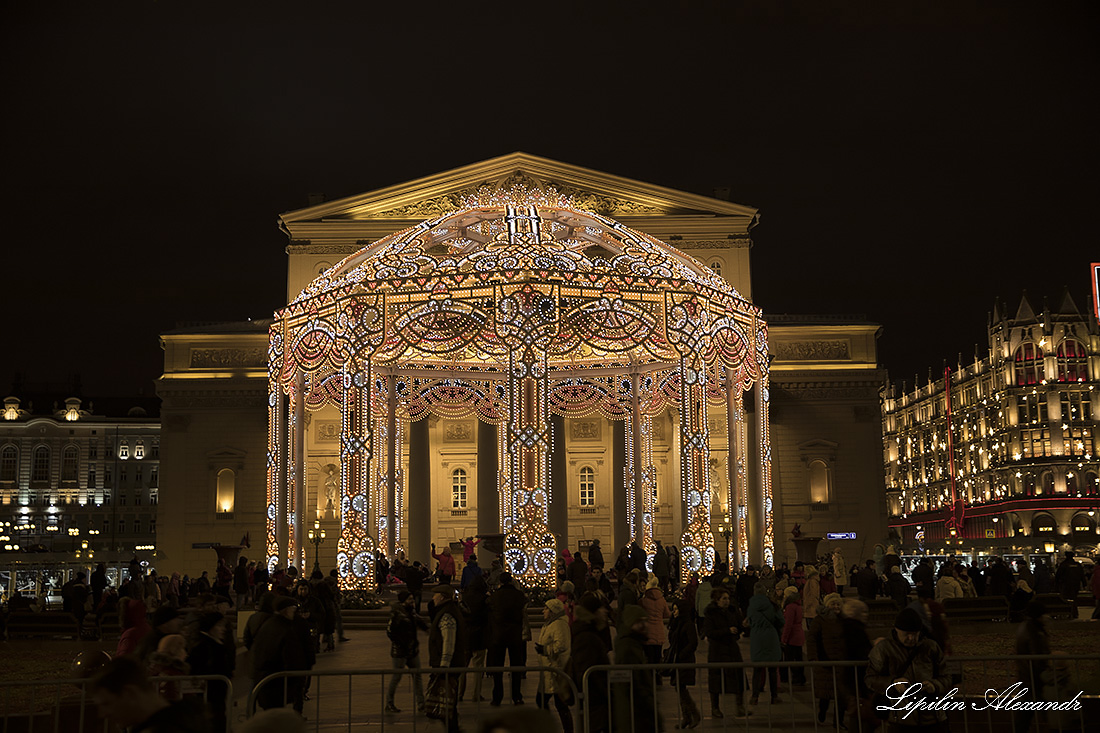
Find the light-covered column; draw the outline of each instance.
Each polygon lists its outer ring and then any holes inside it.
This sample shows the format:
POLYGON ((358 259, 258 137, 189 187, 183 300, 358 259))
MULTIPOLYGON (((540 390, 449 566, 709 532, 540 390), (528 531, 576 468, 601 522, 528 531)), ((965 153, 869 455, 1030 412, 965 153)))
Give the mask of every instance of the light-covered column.
POLYGON ((651 557, 655 551, 653 520, 654 504, 654 484, 655 470, 652 464, 652 419, 642 412, 642 385, 643 375, 635 373, 631 377, 631 414, 629 438, 627 449, 631 479, 627 490, 628 500, 633 504, 633 540, 651 557))
POLYGON ((386 414, 387 430, 386 434, 387 446, 387 477, 385 488, 384 505, 386 534, 384 546, 386 555, 389 559, 394 557, 397 544, 398 528, 397 491, 399 449, 397 411, 397 374, 390 373, 387 382, 387 410, 386 414))
POLYGON ((755 448, 755 456, 759 463, 760 494, 763 513, 762 521, 763 533, 761 540, 764 563, 774 567, 775 555, 775 531, 773 519, 773 508, 770 435, 770 392, 767 371, 755 385, 757 397, 757 430, 758 444, 755 448))
POLYGON ((740 385, 735 383, 735 377, 732 369, 726 368, 725 379, 727 455, 726 461, 727 477, 727 503, 729 511, 731 534, 726 549, 730 571, 743 567, 742 552, 743 521, 740 516, 741 490, 743 475, 741 471, 741 456, 739 443, 743 433, 739 408, 740 385))
POLYGON ((286 400, 277 378, 277 371, 273 368, 269 383, 268 408, 268 444, 266 530, 266 567, 270 573, 278 566, 285 567, 287 559, 287 504, 286 459, 286 400))
POLYGON ((680 374, 681 418, 680 423, 681 453, 681 482, 686 514, 686 523, 681 537, 682 551, 682 570, 686 573, 698 571, 712 572, 715 559, 710 519, 711 499, 709 480, 709 442, 707 418, 706 368, 698 354, 681 357, 680 374))
POLYGON ((299 370, 294 377, 290 398, 291 410, 289 422, 289 451, 288 494, 290 501, 288 509, 291 537, 288 549, 288 563, 296 566, 300 571, 304 571, 304 525, 306 505, 305 436, 305 383, 304 376, 299 370))
POLYGON ((344 396, 341 429, 341 531, 337 549, 337 567, 340 578, 341 588, 349 590, 370 590, 374 588, 373 558, 376 545, 371 535, 370 467, 372 452, 372 431, 371 364, 365 361, 357 369, 353 366, 344 374, 343 385, 344 396))

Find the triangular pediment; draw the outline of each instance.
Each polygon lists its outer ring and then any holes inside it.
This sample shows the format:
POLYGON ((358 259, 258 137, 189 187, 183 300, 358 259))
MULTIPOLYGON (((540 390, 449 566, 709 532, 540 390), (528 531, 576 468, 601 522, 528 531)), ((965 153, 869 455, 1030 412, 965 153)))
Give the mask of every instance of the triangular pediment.
POLYGON ((515 186, 555 190, 571 198, 576 207, 615 218, 686 216, 697 217, 744 218, 747 226, 756 215, 756 209, 722 200, 675 190, 523 153, 517 152, 378 190, 285 213, 279 218, 292 229, 294 223, 385 220, 419 221, 462 208, 463 202, 484 188, 502 190, 515 186))

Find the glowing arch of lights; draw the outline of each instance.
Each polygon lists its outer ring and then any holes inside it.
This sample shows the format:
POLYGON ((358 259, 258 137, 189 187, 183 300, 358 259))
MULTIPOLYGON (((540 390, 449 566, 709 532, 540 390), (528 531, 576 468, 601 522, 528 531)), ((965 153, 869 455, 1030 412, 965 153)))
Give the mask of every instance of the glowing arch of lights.
MULTIPOLYGON (((596 213, 580 210, 553 189, 483 190, 459 209, 371 243, 319 276, 276 316, 270 332, 267 551, 269 563, 303 560, 304 412, 332 404, 341 410, 341 530, 337 553, 342 586, 351 589, 372 588, 371 556, 401 548, 401 476, 393 474, 394 456, 400 456, 400 420, 467 415, 501 425, 499 486, 506 557, 514 573, 531 583, 553 583, 555 548, 547 510, 556 497, 549 475, 550 413, 572 416, 595 414, 627 422, 627 505, 632 536, 648 550, 652 548, 652 419, 670 406, 680 411, 681 491, 686 519, 681 538, 685 570, 710 569, 714 562, 707 403, 728 403, 731 447, 744 433, 741 392, 759 387, 760 453, 747 458, 741 446, 736 473, 740 505, 745 498, 745 458, 761 465, 763 507, 771 504, 767 414, 767 331, 759 310, 705 265, 663 242, 596 213)), ((762 526, 765 559, 770 559, 775 539, 769 510, 762 526)), ((741 547, 728 549, 745 555, 744 516, 738 511, 741 547)))

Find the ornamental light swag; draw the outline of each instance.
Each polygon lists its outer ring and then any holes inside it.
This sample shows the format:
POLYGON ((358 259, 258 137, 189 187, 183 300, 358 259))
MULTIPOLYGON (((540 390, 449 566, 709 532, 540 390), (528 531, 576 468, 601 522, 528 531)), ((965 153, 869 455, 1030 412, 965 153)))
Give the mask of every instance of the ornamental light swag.
MULTIPOLYGON (((500 426, 498 486, 506 560, 514 574, 529 583, 553 584, 557 549, 547 521, 551 503, 566 500, 564 488, 550 484, 551 414, 577 418, 594 414, 627 423, 626 505, 631 536, 652 555, 655 470, 652 459, 652 420, 672 407, 680 412, 681 493, 686 519, 681 539, 684 570, 711 570, 714 563, 707 404, 725 405, 730 425, 732 507, 747 502, 742 392, 756 388, 759 444, 759 499, 763 558, 770 562, 773 551, 767 412, 767 330, 760 311, 702 263, 658 240, 576 206, 555 190, 521 187, 482 190, 457 210, 386 237, 349 256, 316 279, 276 316, 270 332, 267 552, 269 567, 303 561, 305 413, 331 404, 340 410, 340 535, 336 557, 342 588, 371 589, 374 553, 403 550, 400 424, 434 416, 450 419, 469 416, 500 426)), ((742 561, 748 549, 745 517, 738 513, 738 543, 742 561)))

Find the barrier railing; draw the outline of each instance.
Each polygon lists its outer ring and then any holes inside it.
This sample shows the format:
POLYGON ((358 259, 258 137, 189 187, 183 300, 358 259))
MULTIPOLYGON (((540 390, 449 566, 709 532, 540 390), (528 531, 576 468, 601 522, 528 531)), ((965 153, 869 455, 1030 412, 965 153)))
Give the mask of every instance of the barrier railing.
MULTIPOLYGON (((350 732, 355 726, 370 726, 393 727, 397 720, 384 710, 388 691, 388 679, 399 675, 404 681, 404 687, 412 687, 415 699, 414 674, 421 677, 442 674, 458 676, 471 675, 502 675, 500 685, 506 689, 510 682, 502 677, 515 674, 552 674, 555 682, 565 684, 576 701, 579 691, 572 679, 561 669, 543 666, 493 666, 452 668, 391 668, 313 671, 307 670, 277 672, 255 683, 248 697, 246 712, 249 717, 253 716, 264 688, 273 684, 281 684, 283 688, 277 699, 284 706, 292 703, 290 681, 311 678, 316 680, 316 687, 305 681, 307 696, 300 708, 314 729, 343 727, 350 732), (353 703, 364 699, 365 695, 374 694, 373 685, 375 678, 377 682, 378 703, 371 714, 354 714, 353 703), (335 689, 324 686, 323 679, 346 677, 346 685, 335 689), (323 706, 321 700, 323 691, 325 698, 323 706)), ((415 706, 410 710, 399 714, 412 716, 400 719, 403 724, 411 719, 414 731, 431 720, 415 706)), ((471 700, 475 706, 474 717, 480 720, 484 716, 483 705, 489 700, 471 700)), ((576 728, 575 707, 568 713, 576 728)), ((511 695, 505 694, 505 702, 511 704, 511 695)), ((424 694, 428 695, 428 682, 423 686, 424 694)), ((491 690, 495 680, 484 684, 491 690)), ((466 684, 467 691, 475 689, 474 685, 466 684)), ((527 704, 536 702, 524 699, 527 704)))
MULTIPOLYGON (((103 731, 110 731, 109 721, 99 719, 94 701, 88 687, 90 680, 86 678, 62 679, 0 682, 0 733, 32 733, 36 731, 57 733, 103 731)), ((219 682, 225 685, 225 713, 227 721, 232 719, 233 691, 231 679, 220 675, 178 675, 151 677, 152 684, 170 683, 194 689, 196 683, 219 682)), ((209 685, 202 684, 201 698, 205 705, 208 701, 209 685)))

